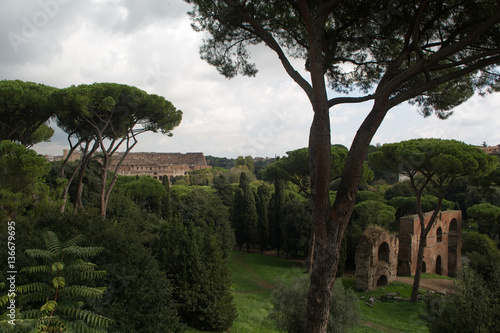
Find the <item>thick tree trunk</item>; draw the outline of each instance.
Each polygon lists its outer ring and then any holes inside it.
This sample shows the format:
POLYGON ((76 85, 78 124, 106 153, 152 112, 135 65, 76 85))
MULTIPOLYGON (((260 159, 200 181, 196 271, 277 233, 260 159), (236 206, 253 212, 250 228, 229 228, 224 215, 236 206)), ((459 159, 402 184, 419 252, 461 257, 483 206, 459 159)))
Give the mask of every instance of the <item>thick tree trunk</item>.
MULTIPOLYGON (((428 179, 421 188, 420 190, 417 189, 413 175, 410 179, 412 187, 417 199, 417 213, 419 217, 420 227, 420 235, 419 246, 417 256, 416 272, 415 273, 410 300, 412 302, 417 302, 422 270, 422 266, 424 255, 424 251, 427 245, 427 237, 434 224, 441 209, 442 201, 444 197, 444 192, 440 188, 440 196, 439 194, 437 205, 432 214, 427 225, 425 223, 425 216, 422 210, 422 206, 421 201, 423 190, 430 179, 428 179)), ((442 187, 442 182, 440 182, 440 187, 442 187)))
POLYGON ((316 112, 311 129, 310 139, 311 187, 313 214, 313 226, 316 237, 316 255, 311 276, 311 285, 309 291, 303 332, 309 332, 322 333, 326 332, 331 298, 331 293, 335 279, 339 262, 341 242, 354 207, 357 191, 362 174, 363 162, 372 138, 387 113, 387 108, 385 104, 376 102, 371 111, 359 129, 354 139, 346 161, 334 206, 330 208, 328 193, 331 145, 329 136, 323 134, 330 131, 328 116, 319 117, 316 112))
POLYGON ((82 201, 83 185, 83 180, 86 169, 90 160, 98 147, 98 142, 95 142, 90 152, 87 153, 87 147, 82 157, 80 170, 77 182, 77 188, 75 198, 75 203, 73 211, 73 214, 76 214, 77 210, 80 209, 84 210, 82 201))
POLYGON ((101 177, 100 199, 100 214, 102 219, 105 219, 106 215, 107 206, 107 202, 105 194, 106 194, 106 186, 107 178, 109 163, 109 157, 106 152, 104 152, 103 159, 103 163, 101 177))
POLYGON ((423 258, 424 256, 424 250, 426 246, 426 240, 427 236, 425 232, 424 228, 421 228, 420 239, 417 256, 417 262, 416 267, 410 300, 412 302, 417 302, 418 298, 419 287, 421 278, 423 258))
MULTIPOLYGON (((81 167, 82 162, 80 159, 80 162, 71 175, 68 179, 68 182, 63 191, 62 198, 62 204, 60 210, 60 214, 63 214, 65 210, 69 194, 69 189, 72 182, 79 168, 81 167)), ((71 134, 68 138, 71 147, 61 167, 60 176, 61 180, 65 178, 65 168, 68 163, 70 158, 75 150, 80 146, 83 140, 81 138, 75 146, 71 142, 71 134)), ((85 147, 85 151, 89 150, 88 149, 88 141, 85 147)))
POLYGON ((309 249, 309 254, 307 266, 307 272, 312 272, 313 265, 314 261, 315 243, 315 238, 316 238, 314 230, 311 230, 310 242, 309 249))
POLYGON ((64 214, 69 195, 69 188, 77 172, 78 168, 82 167, 81 166, 81 163, 80 163, 68 180, 68 182, 63 191, 62 198, 62 204, 60 209, 60 213, 61 215, 64 214))
POLYGON ((75 201, 73 211, 73 215, 77 214, 78 209, 84 209, 82 201, 83 185, 83 180, 86 167, 86 163, 82 163, 82 165, 80 169, 79 174, 77 181, 77 188, 75 194, 75 201))
POLYGON ((312 227, 316 236, 316 257, 311 274, 311 282, 308 296, 304 332, 326 332, 329 314, 329 307, 335 275, 338 264, 338 247, 329 240, 328 233, 328 227, 330 227, 329 179, 331 146, 329 113, 325 97, 316 109, 310 133, 309 150, 311 178, 312 216, 312 227))

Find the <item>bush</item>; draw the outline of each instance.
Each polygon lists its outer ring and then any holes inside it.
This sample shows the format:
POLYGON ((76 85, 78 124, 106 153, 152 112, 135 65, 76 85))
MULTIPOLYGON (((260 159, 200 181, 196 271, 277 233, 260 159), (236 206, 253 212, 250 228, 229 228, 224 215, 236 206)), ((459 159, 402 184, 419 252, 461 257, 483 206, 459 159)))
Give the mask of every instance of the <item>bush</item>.
MULTIPOLYGON (((280 328, 287 330, 288 333, 302 332, 302 324, 305 313, 309 286, 309 274, 293 279, 289 285, 280 280, 278 285, 272 296, 272 302, 274 306, 269 316, 273 319, 280 328)), ((337 279, 334 285, 332 300, 330 304, 330 314, 328 324, 327 332, 332 333, 338 333, 347 332, 359 323, 358 304, 357 298, 353 291, 344 289, 341 281, 337 279)))
POLYGON ((455 286, 455 293, 443 299, 443 303, 435 297, 427 298, 426 303, 426 307, 428 315, 427 319, 430 323, 429 331, 432 333, 447 332, 453 333, 500 332, 498 311, 499 307, 498 295, 494 291, 482 278, 480 274, 469 268, 464 267, 455 286))
MULTIPOLYGON (((109 219, 102 220, 98 213, 81 213, 74 216, 47 216, 35 219, 21 218, 16 219, 16 229, 19 233, 19 240, 16 245, 19 249, 42 247, 44 243, 39 240, 39 233, 49 229, 57 230, 61 238, 71 238, 80 233, 86 236, 83 246, 103 246, 107 251, 95 257, 93 261, 99 268, 107 271, 106 277, 98 281, 100 286, 107 286, 106 291, 101 299, 89 301, 85 303, 89 310, 113 319, 110 332, 175 332, 182 331, 183 326, 177 313, 177 306, 172 295, 172 283, 167 277, 166 272, 162 270, 155 256, 157 249, 148 248, 147 243, 153 243, 154 231, 158 229, 160 221, 153 215, 142 213, 130 199, 120 196, 110 200, 110 210, 109 219)), ((36 262, 25 255, 24 251, 19 251, 17 261, 19 267, 34 266, 36 262)), ((20 273, 18 284, 32 283, 20 273)), ((3 225, 0 229, 1 239, 5 239, 3 225)), ((0 281, 4 280, 0 273, 0 281)), ((8 262, 5 258, 1 262, 8 262)), ((4 255, 0 253, 0 259, 4 255)))
POLYGON ((166 236, 164 252, 166 256, 165 267, 173 287, 173 297, 177 301, 179 314, 185 323, 196 329, 219 332, 224 331, 230 328, 237 315, 236 308, 233 302, 233 298, 229 290, 231 283, 231 276, 226 261, 221 240, 206 227, 201 224, 190 223, 186 224, 174 218, 171 222, 166 225, 166 236))
POLYGON ((500 234, 500 207, 498 207, 488 203, 481 203, 468 208, 467 213, 471 221, 477 223, 479 228, 479 232, 487 234, 491 237, 494 238, 500 234))

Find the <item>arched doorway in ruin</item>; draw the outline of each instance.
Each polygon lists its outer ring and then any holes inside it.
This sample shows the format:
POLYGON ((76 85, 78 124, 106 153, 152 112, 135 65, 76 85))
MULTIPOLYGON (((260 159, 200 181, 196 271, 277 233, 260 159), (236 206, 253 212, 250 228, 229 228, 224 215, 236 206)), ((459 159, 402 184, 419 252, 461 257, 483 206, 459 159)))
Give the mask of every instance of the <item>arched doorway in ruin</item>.
POLYGON ((443 241, 442 229, 440 226, 437 230, 436 234, 437 238, 437 242, 439 243, 443 241))
POLYGON ((442 259, 440 255, 438 255, 436 261, 436 272, 435 270, 436 274, 437 274, 441 275, 442 273, 442 259))
POLYGON ((389 253, 390 251, 389 246, 387 242, 383 242, 379 247, 378 252, 378 261, 381 261, 389 263, 389 253))
POLYGON ((377 281, 377 287, 385 286, 388 285, 388 280, 386 275, 382 275, 377 281))
POLYGON ((422 263, 422 273, 426 273, 427 269, 426 271, 426 263, 424 260, 422 263))

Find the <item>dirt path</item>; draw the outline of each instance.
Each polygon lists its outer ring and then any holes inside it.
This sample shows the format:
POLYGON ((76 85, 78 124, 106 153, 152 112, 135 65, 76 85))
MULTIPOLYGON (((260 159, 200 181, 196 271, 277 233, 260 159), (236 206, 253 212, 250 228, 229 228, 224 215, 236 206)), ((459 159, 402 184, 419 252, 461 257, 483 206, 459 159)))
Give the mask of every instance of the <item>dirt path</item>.
POLYGON ((274 290, 274 286, 270 283, 263 279, 247 264, 242 261, 241 257, 247 254, 243 253, 237 253, 233 258, 235 263, 239 266, 243 268, 246 273, 251 277, 260 288, 267 290, 274 290))
MULTIPOLYGON (((420 287, 426 289, 437 291, 444 292, 448 294, 453 292, 454 284, 453 280, 439 279, 420 279, 420 287)), ((409 277, 402 277, 398 276, 395 280, 402 282, 412 285, 413 283, 413 278, 409 277)))
POLYGON ((385 333, 403 333, 403 331, 396 330, 380 325, 377 324, 369 321, 361 320, 361 325, 379 330, 385 333))

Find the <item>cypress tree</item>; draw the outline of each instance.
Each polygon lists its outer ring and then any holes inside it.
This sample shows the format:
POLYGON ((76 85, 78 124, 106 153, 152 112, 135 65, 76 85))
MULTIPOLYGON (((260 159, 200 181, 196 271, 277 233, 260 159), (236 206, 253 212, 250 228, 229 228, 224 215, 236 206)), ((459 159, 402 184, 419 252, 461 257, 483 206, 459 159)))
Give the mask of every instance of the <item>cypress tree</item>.
POLYGON ((257 192, 256 202, 256 206, 258 218, 257 233, 257 239, 260 245, 262 255, 264 251, 267 248, 269 240, 269 230, 268 211, 269 199, 270 193, 266 185, 260 185, 257 192))
POLYGON ((284 203, 284 184, 283 180, 278 179, 274 181, 275 191, 272 196, 270 206, 269 213, 269 217, 270 241, 271 245, 276 249, 278 257, 280 253, 281 238, 282 207, 284 203))
POLYGON ((166 267, 167 273, 173 284, 173 295, 178 304, 179 314, 185 323, 192 327, 200 330, 221 332, 230 328, 237 315, 236 309, 229 289, 231 285, 230 271, 224 258, 223 247, 218 235, 211 233, 203 221, 183 221, 175 218, 166 226, 167 252, 168 258, 166 267))
POLYGON ((161 209, 162 217, 167 220, 170 221, 172 218, 173 209, 172 204, 171 194, 170 187, 170 183, 169 179, 167 175, 164 175, 162 179, 162 183, 165 188, 166 192, 166 196, 162 199, 161 205, 161 209))
POLYGON ((248 252, 251 244, 255 242, 257 230, 257 212, 254 193, 251 190, 245 173, 241 173, 240 178, 239 188, 236 190, 233 208, 233 226, 235 230, 236 241, 241 250, 242 245, 246 244, 248 252))

